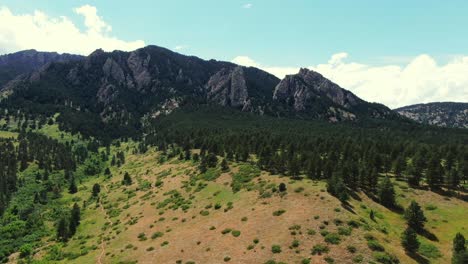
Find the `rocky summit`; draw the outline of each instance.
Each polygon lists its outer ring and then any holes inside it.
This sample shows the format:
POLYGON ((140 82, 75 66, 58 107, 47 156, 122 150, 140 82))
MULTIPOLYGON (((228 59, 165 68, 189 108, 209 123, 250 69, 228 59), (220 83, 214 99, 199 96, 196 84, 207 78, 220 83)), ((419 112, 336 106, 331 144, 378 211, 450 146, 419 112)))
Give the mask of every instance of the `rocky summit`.
POLYGON ((439 126, 442 127, 468 128, 468 103, 440 102, 438 103, 419 104, 402 107, 394 110, 401 115, 416 121, 420 123, 439 126))

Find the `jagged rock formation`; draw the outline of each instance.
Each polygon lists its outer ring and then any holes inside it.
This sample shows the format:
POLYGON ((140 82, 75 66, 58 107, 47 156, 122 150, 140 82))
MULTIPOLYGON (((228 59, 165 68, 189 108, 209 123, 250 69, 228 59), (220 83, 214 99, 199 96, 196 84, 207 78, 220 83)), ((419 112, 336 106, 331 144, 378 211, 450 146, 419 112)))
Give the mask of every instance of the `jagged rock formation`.
POLYGON ((468 128, 468 103, 440 102, 434 102, 436 103, 420 104, 412 105, 399 108, 394 110, 401 115, 416 121, 420 123, 434 125, 444 127, 464 128, 468 128))
POLYGON ((355 120, 357 115, 366 115, 374 117, 384 117, 394 115, 389 109, 381 105, 373 104, 366 102, 355 95, 351 92, 340 87, 316 72, 303 68, 301 68, 298 74, 286 76, 276 87, 274 91, 273 99, 278 102, 292 106, 296 112, 309 112, 313 109, 312 114, 322 117, 327 117, 330 121, 347 120, 355 120))
POLYGON ((306 118, 320 118, 334 122, 342 120, 353 120, 370 117, 375 118, 392 118, 395 114, 383 105, 368 103, 317 73, 306 69, 301 69, 298 74, 288 76, 282 81, 268 73, 256 68, 239 66, 232 63, 213 60, 206 61, 193 56, 185 56, 157 46, 149 46, 130 52, 97 50, 85 58, 72 57, 67 61, 65 57, 54 63, 47 63, 38 70, 3 89, 3 95, 8 94, 8 99, 2 102, 10 107, 21 104, 35 105, 37 109, 44 110, 44 105, 51 109, 46 112, 56 111, 57 107, 63 107, 87 115, 96 115, 101 121, 112 124, 138 127, 142 119, 170 113, 176 109, 185 105, 214 104, 260 114, 306 118))

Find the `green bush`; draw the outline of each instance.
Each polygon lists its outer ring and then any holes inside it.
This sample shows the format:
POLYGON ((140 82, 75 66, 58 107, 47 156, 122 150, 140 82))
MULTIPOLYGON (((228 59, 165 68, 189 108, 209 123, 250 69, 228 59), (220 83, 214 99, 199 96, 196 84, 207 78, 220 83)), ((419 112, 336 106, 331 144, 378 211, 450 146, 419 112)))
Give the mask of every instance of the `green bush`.
POLYGON ((325 242, 336 245, 340 243, 341 239, 339 235, 336 233, 330 233, 326 235, 324 239, 325 241, 325 242))
POLYGON ((419 253, 424 256, 430 258, 434 259, 442 257, 442 255, 438 248, 435 246, 426 242, 422 242, 419 248, 419 253))
POLYGON ((374 240, 368 240, 368 242, 367 243, 369 248, 373 251, 378 251, 383 252, 385 249, 384 248, 378 241, 374 240))
POLYGON ((326 245, 321 244, 318 244, 314 245, 311 251, 311 254, 314 255, 322 255, 324 253, 328 253, 329 251, 329 247, 326 245))
POLYGON ((164 234, 161 232, 154 232, 151 237, 151 239, 155 239, 163 236, 164 234))
POLYGON ((271 251, 273 252, 271 253, 277 254, 282 252, 280 251, 282 251, 280 246, 278 245, 272 245, 271 251))
POLYGON ((223 235, 231 232, 233 230, 231 228, 227 228, 221 231, 221 232, 223 235))
POLYGON ((282 209, 278 210, 273 212, 273 216, 279 216, 285 213, 286 211, 282 209))
POLYGON ((293 240, 292 244, 291 245, 292 248, 296 248, 299 247, 300 243, 298 240, 293 240))
POLYGON ((354 262, 352 263, 362 263, 364 259, 365 258, 361 255, 356 255, 358 256, 353 257, 352 261, 354 262))
POLYGON ((341 235, 346 236, 350 236, 352 232, 352 229, 349 227, 339 227, 338 230, 338 234, 341 235))
POLYGON ((396 264, 400 263, 397 257, 393 255, 391 255, 385 252, 375 252, 373 255, 374 259, 378 262, 384 264, 396 264))
POLYGON ((241 233, 239 230, 232 230, 231 234, 235 237, 239 237, 241 233))
POLYGON ((357 252, 357 248, 355 246, 349 245, 347 247, 348 252, 352 253, 356 253, 357 252))

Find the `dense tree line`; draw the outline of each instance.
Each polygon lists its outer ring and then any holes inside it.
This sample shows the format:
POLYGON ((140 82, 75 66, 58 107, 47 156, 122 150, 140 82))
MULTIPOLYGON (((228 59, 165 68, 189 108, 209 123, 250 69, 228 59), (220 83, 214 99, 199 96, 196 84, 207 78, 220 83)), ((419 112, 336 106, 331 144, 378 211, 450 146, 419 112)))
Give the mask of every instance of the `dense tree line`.
POLYGON ((461 183, 468 178, 468 136, 457 130, 398 126, 393 128, 391 123, 377 124, 373 127, 365 127, 348 124, 329 124, 322 122, 296 121, 276 119, 264 117, 227 115, 203 113, 198 115, 191 113, 180 113, 161 118, 149 126, 144 144, 152 145, 163 151, 173 147, 173 143, 180 147, 176 155, 183 155, 183 150, 194 148, 201 149, 201 169, 205 170, 214 155, 222 156, 229 160, 256 162, 260 168, 276 174, 290 175, 292 177, 304 176, 314 179, 328 180, 329 190, 332 194, 340 195, 342 200, 346 200, 344 189, 364 191, 375 194, 389 207, 395 206, 393 185, 389 180, 384 178, 379 184, 379 175, 392 174, 414 186, 418 186, 424 183, 434 190, 444 187, 454 190, 460 187, 461 183))

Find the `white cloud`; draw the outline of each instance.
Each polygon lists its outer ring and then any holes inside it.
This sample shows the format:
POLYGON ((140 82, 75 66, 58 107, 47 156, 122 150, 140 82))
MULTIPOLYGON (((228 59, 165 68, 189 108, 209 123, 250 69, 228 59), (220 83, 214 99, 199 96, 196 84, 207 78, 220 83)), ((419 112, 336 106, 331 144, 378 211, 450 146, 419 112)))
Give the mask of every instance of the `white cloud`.
POLYGON ((96 49, 101 48, 107 51, 118 50, 133 50, 144 46, 145 44, 143 40, 129 41, 125 41, 110 35, 112 27, 103 20, 103 18, 98 16, 96 7, 85 5, 73 10, 78 14, 84 17, 85 32, 82 32, 67 16, 54 17, 50 17, 43 12, 37 10, 30 14, 13 14, 8 7, 0 7, 0 53, 4 53, 13 52, 26 49, 36 49, 42 51, 52 51, 63 52, 87 55, 96 49))
POLYGON ((247 56, 236 56, 232 61, 233 63, 249 67, 255 67, 260 68, 261 66, 256 62, 254 60, 247 56))
MULTIPOLYGON (((393 108, 411 104, 441 101, 447 101, 468 102, 468 56, 457 56, 444 65, 439 65, 434 58, 425 54, 414 57, 404 66, 390 64, 381 66, 375 66, 354 62, 347 62, 348 54, 343 52, 333 55, 327 63, 307 67, 316 71, 343 87, 353 92, 367 101, 382 103, 393 108)), ((247 66, 255 66, 263 69, 281 78, 288 74, 298 73, 299 67, 273 67, 263 65, 246 56, 235 57, 233 62, 247 66)))
POLYGON ((178 45, 173 48, 178 51, 184 50, 189 48, 189 46, 187 45, 178 45))
POLYGON ((249 9, 253 7, 253 4, 249 3, 245 3, 247 4, 242 5, 242 8, 247 9, 249 9))

